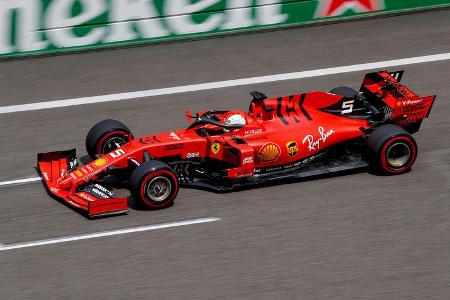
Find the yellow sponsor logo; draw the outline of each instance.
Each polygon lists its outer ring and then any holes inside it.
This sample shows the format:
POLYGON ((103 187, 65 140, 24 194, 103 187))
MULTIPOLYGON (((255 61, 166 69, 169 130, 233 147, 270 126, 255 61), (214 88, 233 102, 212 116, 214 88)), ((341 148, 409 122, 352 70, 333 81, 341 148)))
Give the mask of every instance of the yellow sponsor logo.
POLYGON ((267 143, 262 147, 257 155, 258 159, 262 162, 266 163, 268 162, 272 162, 276 161, 279 156, 281 152, 280 148, 277 144, 273 143, 267 143))
POLYGON ((83 177, 83 173, 79 170, 75 170, 75 174, 79 177, 83 177))
POLYGON ((211 147, 211 151, 215 154, 217 154, 220 150, 221 146, 220 143, 216 142, 212 144, 211 147))
POLYGON ((101 167, 105 165, 107 165, 105 164, 109 161, 105 158, 103 157, 101 158, 100 158, 94 161, 93 164, 97 167, 101 167))
POLYGON ((76 194, 83 199, 88 201, 91 202, 96 200, 91 196, 88 194, 84 192, 79 192, 81 193, 76 194))
POLYGON ((292 157, 296 155, 298 152, 298 146, 297 142, 293 141, 291 141, 286 144, 288 155, 292 157))

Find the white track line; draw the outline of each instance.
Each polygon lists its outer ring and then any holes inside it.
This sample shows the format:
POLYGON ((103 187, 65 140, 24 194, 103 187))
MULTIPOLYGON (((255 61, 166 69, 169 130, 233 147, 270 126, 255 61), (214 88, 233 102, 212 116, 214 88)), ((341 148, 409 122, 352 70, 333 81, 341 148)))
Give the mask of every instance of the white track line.
POLYGON ((30 178, 21 179, 6 181, 0 182, 0 187, 12 186, 17 185, 25 184, 35 182, 40 181, 43 179, 40 177, 34 177, 30 178))
POLYGON ((204 218, 181 221, 161 224, 138 227, 123 229, 108 231, 79 235, 48 239, 14 244, 6 245, 0 245, 0 251, 5 251, 9 250, 39 246, 62 243, 96 238, 118 235, 162 229, 167 228, 183 226, 212 222, 220 221, 220 218, 208 217, 210 218, 204 218))
POLYGON ((390 67, 450 60, 450 53, 438 54, 399 59, 360 64, 311 70, 298 72, 278 74, 263 76, 221 81, 197 84, 139 91, 115 94, 60 100, 6 106, 0 107, 0 114, 55 108, 88 104, 109 102, 127 100, 133 100, 145 97, 149 97, 175 94, 231 87, 254 84, 297 79, 344 73, 374 69, 380 69, 390 67))

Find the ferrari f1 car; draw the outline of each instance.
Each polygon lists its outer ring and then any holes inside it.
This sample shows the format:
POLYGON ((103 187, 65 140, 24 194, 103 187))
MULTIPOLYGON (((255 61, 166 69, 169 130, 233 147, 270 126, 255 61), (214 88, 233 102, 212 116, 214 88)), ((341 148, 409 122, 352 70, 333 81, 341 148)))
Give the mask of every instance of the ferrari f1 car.
POLYGON ((259 92, 251 92, 252 98, 248 112, 236 110, 222 111, 204 111, 193 115, 189 110, 186 115, 190 124, 187 128, 139 137, 134 137, 130 129, 119 121, 109 119, 97 123, 88 133, 86 139, 86 150, 92 160, 82 164, 77 162, 75 150, 53 152, 38 154, 38 168, 50 194, 87 213, 90 217, 127 212, 128 208, 127 198, 114 196, 113 189, 119 186, 128 188, 136 201, 146 208, 153 209, 167 208, 173 204, 180 186, 198 187, 219 191, 223 191, 290 178, 299 178, 359 168, 371 167, 385 174, 400 174, 409 170, 417 157, 417 145, 411 134, 418 131, 424 118, 428 117, 436 96, 420 97, 399 82, 404 71, 392 72, 383 71, 365 75, 359 92, 347 87, 340 87, 327 92, 310 92, 275 98, 269 98, 259 92))

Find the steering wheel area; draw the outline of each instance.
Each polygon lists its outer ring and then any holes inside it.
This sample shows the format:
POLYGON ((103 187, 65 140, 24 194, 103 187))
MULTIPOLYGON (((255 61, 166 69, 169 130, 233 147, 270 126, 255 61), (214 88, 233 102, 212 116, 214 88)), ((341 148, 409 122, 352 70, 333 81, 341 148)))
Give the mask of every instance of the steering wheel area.
POLYGON ((190 116, 196 120, 190 125, 188 129, 194 128, 201 125, 209 124, 217 126, 222 128, 231 130, 240 128, 244 126, 245 125, 228 124, 222 123, 217 115, 217 114, 222 112, 220 112, 210 111, 206 112, 201 115, 192 116, 190 116))
POLYGON ((233 124, 227 124, 222 122, 219 116, 228 111, 208 111, 201 114, 201 115, 197 114, 190 117, 196 120, 187 128, 189 129, 196 128, 196 132, 201 136, 212 136, 224 134, 236 129, 243 127, 245 125, 233 124))

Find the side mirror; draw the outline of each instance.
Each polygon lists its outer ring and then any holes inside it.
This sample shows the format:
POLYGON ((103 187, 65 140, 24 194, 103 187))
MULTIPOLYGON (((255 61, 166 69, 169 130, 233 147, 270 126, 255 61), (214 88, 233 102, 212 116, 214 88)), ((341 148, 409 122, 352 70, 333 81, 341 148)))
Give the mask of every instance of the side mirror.
POLYGON ((187 110, 186 113, 185 118, 186 116, 186 119, 190 124, 193 123, 192 118, 192 110, 187 110))

